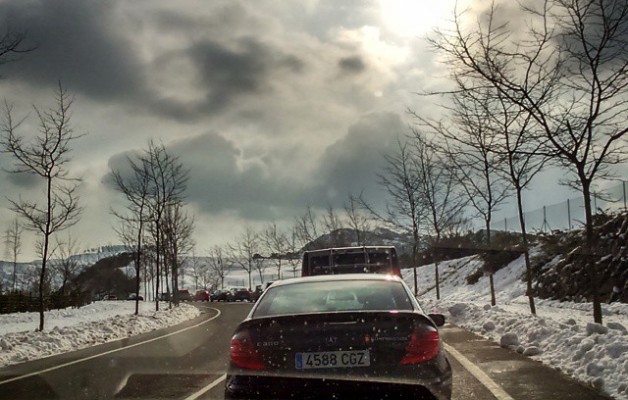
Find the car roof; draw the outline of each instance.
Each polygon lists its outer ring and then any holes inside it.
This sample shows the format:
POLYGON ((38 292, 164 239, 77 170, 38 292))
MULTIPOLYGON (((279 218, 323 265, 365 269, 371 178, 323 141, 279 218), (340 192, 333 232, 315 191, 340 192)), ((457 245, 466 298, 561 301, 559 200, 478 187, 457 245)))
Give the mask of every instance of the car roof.
POLYGON ((386 274, 364 273, 357 273, 353 274, 331 274, 311 276, 287 279, 275 281, 271 287, 275 287, 294 284, 312 282, 320 282, 331 281, 329 282, 342 281, 364 280, 373 281, 393 281, 402 282, 401 278, 395 275, 386 274))
POLYGON ((385 245, 379 246, 367 246, 345 247, 338 247, 322 249, 312 250, 305 251, 304 253, 306 253, 314 255, 318 253, 321 254, 329 254, 330 252, 339 253, 345 253, 362 252, 370 250, 384 250, 388 251, 393 249, 396 250, 395 246, 385 245))

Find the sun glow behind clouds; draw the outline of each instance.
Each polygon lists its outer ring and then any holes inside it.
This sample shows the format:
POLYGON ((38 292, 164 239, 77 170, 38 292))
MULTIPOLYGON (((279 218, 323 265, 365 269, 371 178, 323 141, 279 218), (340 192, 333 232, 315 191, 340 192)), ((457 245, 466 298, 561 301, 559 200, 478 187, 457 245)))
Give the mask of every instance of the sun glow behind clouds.
POLYGON ((380 6, 384 23, 387 28, 401 36, 412 36, 423 35, 430 32, 436 27, 443 24, 452 19, 453 14, 456 3, 456 0, 380 0, 380 6))

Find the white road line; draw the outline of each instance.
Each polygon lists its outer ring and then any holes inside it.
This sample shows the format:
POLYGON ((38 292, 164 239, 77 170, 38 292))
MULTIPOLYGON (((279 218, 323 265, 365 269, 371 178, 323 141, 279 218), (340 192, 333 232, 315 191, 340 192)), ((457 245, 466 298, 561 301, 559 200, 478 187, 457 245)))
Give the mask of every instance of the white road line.
POLYGON ((470 373, 479 381, 499 400, 515 400, 506 392, 484 372, 453 347, 443 342, 444 347, 448 354, 452 356, 470 373))
POLYGON ((208 385, 186 398, 183 400, 195 400, 222 382, 226 379, 226 374, 224 374, 208 385))
POLYGON ((197 327, 207 323, 217 318, 221 315, 221 311, 217 309, 209 307, 203 307, 215 310, 218 314, 206 320, 192 326, 175 331, 161 336, 123 347, 111 350, 80 359, 65 363, 52 367, 40 370, 0 381, 0 385, 6 384, 12 382, 49 372, 96 358, 118 352, 166 338, 197 327))

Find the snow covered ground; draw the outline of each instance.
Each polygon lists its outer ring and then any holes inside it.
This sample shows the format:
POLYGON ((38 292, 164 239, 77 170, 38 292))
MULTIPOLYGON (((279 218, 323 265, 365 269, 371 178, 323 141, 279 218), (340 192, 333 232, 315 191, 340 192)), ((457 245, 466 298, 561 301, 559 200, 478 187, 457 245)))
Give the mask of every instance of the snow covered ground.
MULTIPOLYGON (((617 399, 628 400, 628 304, 602 304, 604 325, 593 324, 592 304, 587 303, 575 303, 536 299, 537 316, 530 314, 529 301, 525 294, 525 284, 521 279, 525 269, 523 258, 517 259, 495 274, 494 279, 497 297, 497 306, 490 307, 489 279, 483 276, 475 285, 467 285, 466 277, 481 264, 477 257, 469 257, 442 263, 439 266, 441 300, 436 300, 434 265, 422 267, 417 270, 419 299, 425 311, 444 313, 449 322, 470 330, 570 375, 609 394, 617 399)), ((412 288, 414 282, 412 269, 402 270, 405 282, 412 288)))
POLYGON ((124 301, 99 301, 80 308, 49 311, 45 317, 45 331, 36 332, 39 322, 39 313, 19 313, 0 315, 0 367, 37 359, 96 345, 132 336, 177 324, 198 316, 201 312, 192 305, 183 304, 170 310, 154 311, 154 303, 140 301, 140 316, 133 315, 135 303, 124 301))

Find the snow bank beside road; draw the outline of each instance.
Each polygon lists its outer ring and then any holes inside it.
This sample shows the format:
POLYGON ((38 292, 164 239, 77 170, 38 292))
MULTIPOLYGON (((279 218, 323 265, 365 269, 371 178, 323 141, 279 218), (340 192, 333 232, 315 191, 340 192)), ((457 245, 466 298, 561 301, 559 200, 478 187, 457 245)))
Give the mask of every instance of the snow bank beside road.
POLYGON ((38 313, 19 313, 0 316, 0 324, 2 331, 0 335, 0 367, 46 357, 133 336, 180 323, 200 315, 199 309, 191 305, 183 304, 170 310, 154 311, 154 303, 141 303, 140 316, 133 315, 134 302, 115 302, 97 302, 81 308, 52 311, 47 313, 46 330, 42 332, 35 331, 38 321, 38 313), (28 326, 27 331, 21 328, 28 326))
MULTIPOLYGON (((525 291, 525 284, 521 279, 524 269, 523 257, 514 261, 494 275, 497 305, 491 308, 488 278, 483 276, 475 285, 467 285, 465 278, 481 264, 477 257, 468 257, 463 259, 441 263, 439 267, 441 282, 441 301, 436 300, 434 285, 434 265, 418 268, 419 299, 425 311, 445 313, 448 322, 467 329, 559 370, 612 396, 617 399, 628 400, 628 305, 619 303, 602 304, 604 325, 593 324, 592 304, 536 299, 537 316, 531 315, 525 291)), ((412 270, 403 270, 404 279, 409 286, 413 286, 412 270)))
POLYGON ((609 323, 605 326, 589 322, 582 325, 566 313, 562 320, 558 320, 510 312, 498 306, 493 307, 489 305, 481 306, 471 303, 428 300, 423 302, 426 309, 444 309, 449 322, 490 338, 504 347, 508 347, 524 355, 529 356, 542 362, 619 399, 628 399, 628 333, 623 325, 618 323, 609 323))

